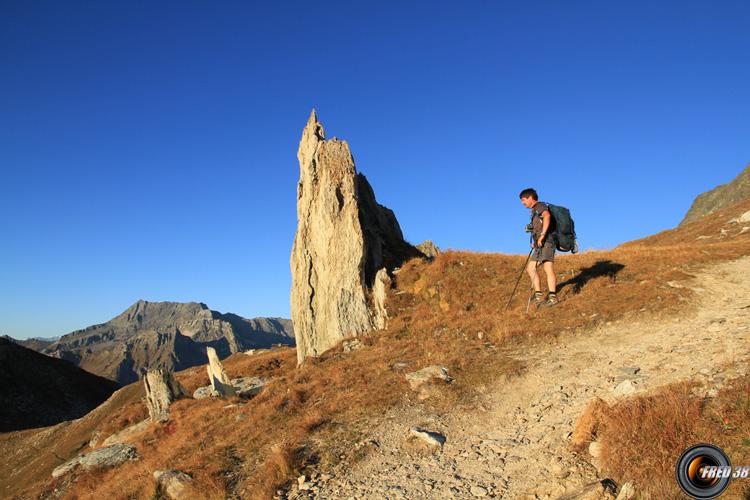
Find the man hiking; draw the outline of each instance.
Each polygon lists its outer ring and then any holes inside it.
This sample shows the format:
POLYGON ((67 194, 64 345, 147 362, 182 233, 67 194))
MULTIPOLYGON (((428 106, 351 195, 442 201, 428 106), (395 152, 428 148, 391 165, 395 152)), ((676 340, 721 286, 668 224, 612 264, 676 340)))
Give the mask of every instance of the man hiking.
POLYGON ((534 290, 533 299, 537 305, 554 305, 558 303, 556 292, 556 277, 554 269, 555 243, 551 236, 553 228, 549 227, 554 223, 548 207, 545 203, 539 202, 537 192, 530 187, 522 191, 519 196, 523 205, 531 210, 531 227, 533 251, 526 270, 530 277, 534 290), (536 270, 541 262, 546 275, 549 292, 545 301, 541 286, 540 277, 536 270))

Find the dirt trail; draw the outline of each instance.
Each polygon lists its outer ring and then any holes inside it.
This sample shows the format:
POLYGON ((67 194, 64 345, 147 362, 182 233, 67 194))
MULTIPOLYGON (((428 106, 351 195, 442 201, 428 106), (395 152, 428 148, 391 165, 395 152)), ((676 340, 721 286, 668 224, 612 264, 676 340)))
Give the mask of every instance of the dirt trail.
POLYGON ((591 456, 571 453, 567 446, 576 420, 592 397, 598 396, 609 402, 617 398, 615 387, 629 379, 638 394, 672 382, 689 379, 703 381, 707 391, 715 390, 728 380, 744 374, 746 362, 750 357, 750 279, 750 256, 707 268, 692 281, 673 285, 692 287, 700 298, 691 313, 668 319, 646 319, 635 322, 616 322, 579 335, 566 335, 524 358, 530 369, 523 375, 489 390, 484 405, 486 411, 456 412, 444 417, 432 415, 420 405, 400 408, 385 416, 369 437, 379 443, 374 452, 345 471, 335 471, 335 476, 326 482, 318 481, 313 492, 300 492, 300 497, 329 498, 470 498, 475 497, 530 498, 589 497, 602 479, 590 462, 591 456), (410 426, 419 425, 445 435, 447 439, 442 452, 431 455, 410 452, 404 445, 410 426))

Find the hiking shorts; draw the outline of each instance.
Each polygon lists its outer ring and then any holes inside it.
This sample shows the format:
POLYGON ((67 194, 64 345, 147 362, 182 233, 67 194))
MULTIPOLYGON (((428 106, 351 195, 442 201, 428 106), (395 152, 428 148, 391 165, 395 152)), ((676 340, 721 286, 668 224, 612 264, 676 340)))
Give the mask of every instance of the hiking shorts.
POLYGON ((542 262, 549 261, 554 262, 555 250, 555 246, 552 238, 547 238, 541 248, 535 248, 531 256, 530 260, 537 262, 542 262))

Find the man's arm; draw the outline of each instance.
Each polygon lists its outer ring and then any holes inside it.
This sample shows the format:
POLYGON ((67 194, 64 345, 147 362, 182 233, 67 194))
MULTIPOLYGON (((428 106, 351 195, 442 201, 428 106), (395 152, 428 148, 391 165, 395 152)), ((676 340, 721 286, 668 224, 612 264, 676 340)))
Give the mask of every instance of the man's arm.
POLYGON ((545 210, 541 215, 543 222, 542 232, 539 237, 537 243, 539 247, 543 246, 551 221, 550 213, 549 210, 545 210))

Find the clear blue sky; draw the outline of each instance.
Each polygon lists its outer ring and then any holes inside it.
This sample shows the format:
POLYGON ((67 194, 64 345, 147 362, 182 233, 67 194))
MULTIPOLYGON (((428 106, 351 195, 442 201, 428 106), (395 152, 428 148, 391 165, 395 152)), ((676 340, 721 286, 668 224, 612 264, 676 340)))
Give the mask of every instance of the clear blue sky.
POLYGON ((290 253, 296 222, 297 144, 311 108, 316 107, 328 135, 346 139, 381 203, 395 210, 407 239, 415 243, 430 238, 443 248, 525 253, 527 212, 516 197, 521 188, 535 186, 543 199, 572 208, 582 248, 606 248, 677 225, 697 194, 734 178, 750 159, 750 4, 746 2, 379 2, 357 7, 360 2, 37 2, 3 0, 0 11, 0 332, 18 337, 57 335, 110 319, 138 299, 206 302, 213 309, 248 316, 289 316, 290 253))

